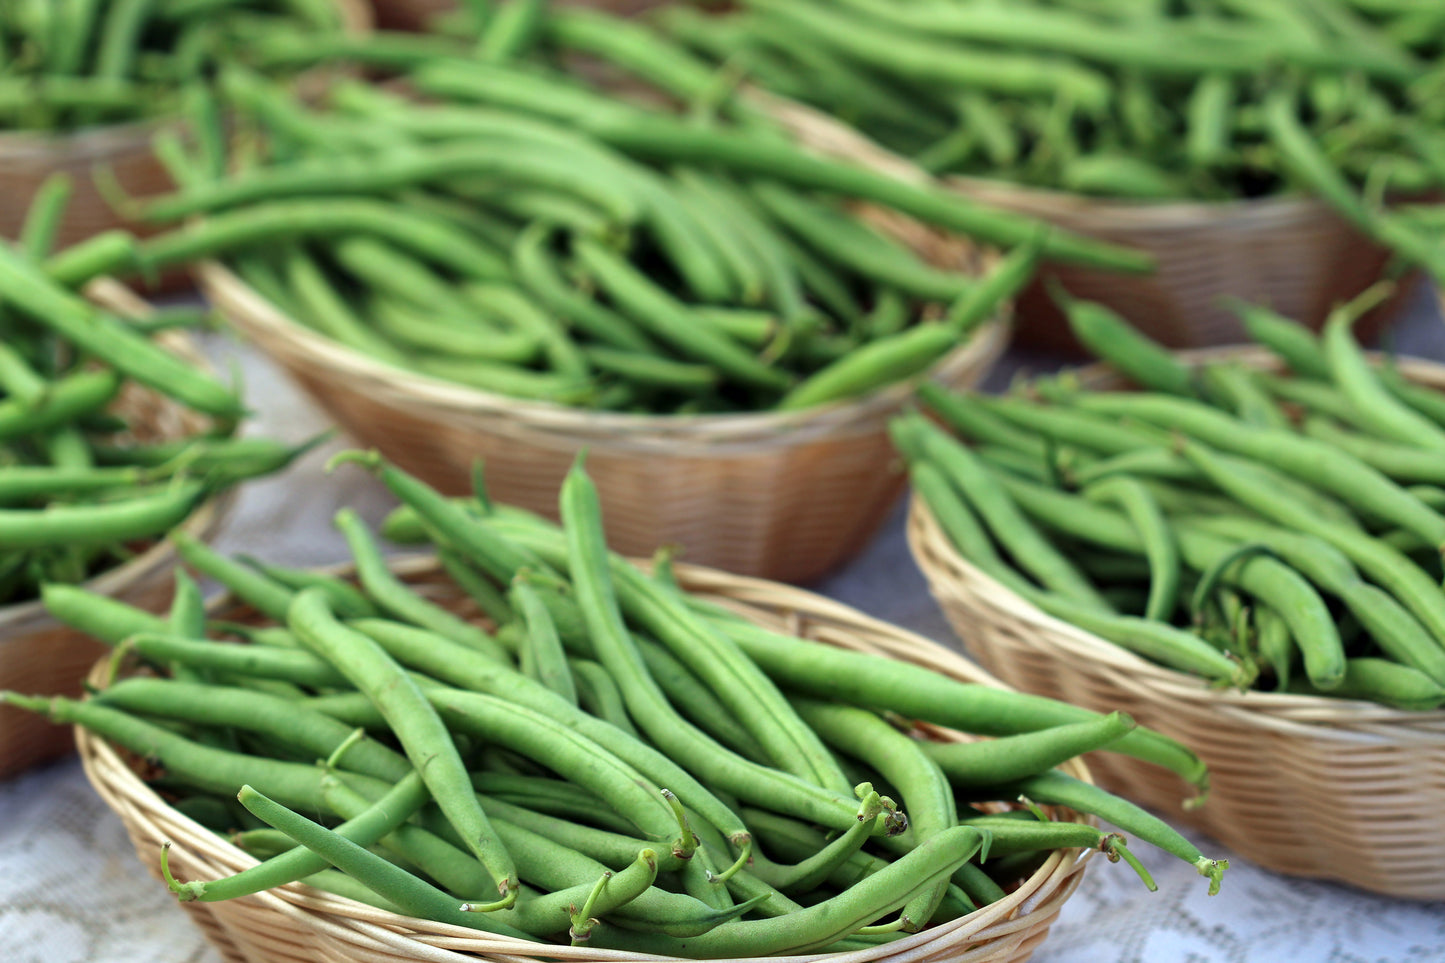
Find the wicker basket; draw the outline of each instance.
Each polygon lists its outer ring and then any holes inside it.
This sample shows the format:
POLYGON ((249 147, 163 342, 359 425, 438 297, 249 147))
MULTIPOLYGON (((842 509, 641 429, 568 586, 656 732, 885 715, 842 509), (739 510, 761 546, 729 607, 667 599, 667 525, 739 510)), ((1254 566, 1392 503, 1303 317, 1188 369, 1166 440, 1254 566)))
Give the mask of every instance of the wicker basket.
MULTIPOLYGON (((78 695, 86 673, 104 650, 101 645, 51 618, 39 600, 0 608, 0 689, 32 693, 78 695)), ((168 541, 161 540, 123 564, 85 583, 85 588, 156 612, 168 605, 173 587, 169 575, 176 557, 168 541)), ((7 779, 30 767, 69 752, 73 747, 71 736, 31 714, 0 705, 0 779, 7 779)), ((113 408, 129 418, 143 440, 175 439, 203 429, 206 419, 155 393, 130 382, 113 408)), ((97 281, 86 290, 89 298, 115 311, 133 316, 142 316, 147 308, 128 289, 111 281, 97 281)), ((223 499, 205 503, 184 522, 183 529, 197 538, 209 537, 221 523, 223 499)), ((168 339, 172 349, 201 364, 186 339, 172 334, 168 339)))
MULTIPOLYGON (((228 963, 351 963, 362 959, 374 963, 472 963, 481 958, 517 963, 539 960, 622 963, 642 957, 620 952, 529 943, 441 924, 408 919, 296 883, 270 892, 228 902, 181 904, 228 963)), ((958 920, 873 950, 811 958, 846 962, 967 960, 977 963, 1022 963, 1045 938, 1063 903, 1078 887, 1091 854, 1067 849, 1053 853, 1045 864, 1001 901, 958 920)), ((826 599, 796 589, 682 565, 677 572, 686 589, 724 603, 757 622, 839 646, 916 662, 965 681, 998 684, 969 661, 935 644, 826 599)), ((158 880, 160 842, 172 840, 171 866, 180 878, 208 879, 228 875, 255 864, 255 860, 171 808, 138 778, 128 762, 106 743, 77 728, 76 739, 88 778, 102 798, 120 815, 143 862, 158 880)), ((394 562, 394 570, 436 600, 463 615, 476 615, 429 557, 394 562)), ((224 597, 212 609, 227 620, 249 615, 224 597)), ((1065 767, 1076 777, 1089 779, 1088 770, 1078 760, 1065 767)), ((957 733, 929 728, 930 735, 949 741, 967 738, 957 733)), ((109 662, 97 665, 92 681, 101 683, 109 662)), ((1057 818, 1089 821, 1075 813, 1060 811, 1057 818)))
MULTIPOLYGON (((0 239, 17 237, 34 195, 46 178, 60 171, 70 175, 75 186, 57 237, 57 247, 72 245, 107 230, 123 228, 141 233, 152 233, 158 228, 128 221, 115 211, 100 193, 92 176, 96 168, 109 167, 128 194, 141 197, 172 191, 173 185, 163 166, 149 148, 155 134, 178 121, 166 117, 140 122, 83 129, 61 134, 25 131, 0 132, 0 239)), ((360 33, 371 29, 370 7, 362 0, 333 0, 345 17, 346 29, 360 33)))
MULTIPOLYGON (((588 467, 600 490, 612 546, 626 554, 646 554, 662 543, 682 546, 687 560, 743 574, 797 583, 817 579, 862 549, 905 487, 902 475, 892 470, 886 423, 911 396, 911 386, 899 385, 858 400, 798 412, 703 416, 643 416, 590 411, 505 397, 399 370, 338 344, 291 321, 224 267, 212 262, 197 269, 201 289, 224 316, 282 366, 355 439, 450 494, 468 491, 471 467, 479 458, 485 464, 490 492, 499 500, 556 518, 557 489, 579 450, 589 449, 588 467)), ((979 273, 991 257, 966 241, 948 237, 891 213, 868 209, 864 214, 933 263, 979 273)), ((1006 327, 1000 320, 986 325, 936 367, 932 376, 951 387, 966 387, 979 382, 1005 345, 1006 327)), ((877 168, 900 163, 833 124, 801 110, 787 120, 802 139, 877 168)))
MULTIPOLYGON (((1119 754, 1093 755, 1088 761, 1100 784, 1203 830, 1254 863, 1283 874, 1334 879, 1396 897, 1445 901, 1445 711, 1405 712, 1368 703, 1318 697, 1211 689, 1200 679, 1157 666, 1105 640, 1044 614, 963 559, 923 504, 915 498, 908 523, 909 543, 934 595, 961 639, 980 663, 1013 687, 1091 708, 1127 711, 1140 722, 1188 744, 1211 768, 1213 789, 1205 807, 1185 812, 1186 786, 1170 773, 1119 754)), ((1230 358, 1261 366, 1272 364, 1264 352, 1253 348, 1190 352, 1189 359, 1230 358)), ((1403 361, 1400 369, 1417 382, 1445 389, 1445 366, 1403 361)), ((1097 367, 1084 372, 1087 385, 1117 387, 1118 380, 1097 367)))
MULTIPOLYGON (((1099 199, 981 179, 950 178, 951 185, 981 202, 1037 217, 1074 232, 1142 250, 1157 258, 1158 270, 1148 276, 1129 276, 1070 265, 1048 265, 1017 301, 1017 340, 1025 346, 1076 354, 1081 352, 1047 287, 1055 280, 1077 297, 1102 303, 1122 314, 1152 338, 1174 349, 1232 344, 1246 339, 1238 318, 1221 303, 1227 296, 1265 305, 1318 329, 1332 306, 1350 299, 1381 279, 1393 254, 1363 235, 1321 200, 1295 196, 1212 203, 1131 203, 1099 199)), ((1408 299, 1410 285, 1402 285, 1397 295, 1362 321, 1359 332, 1369 335, 1388 323, 1408 299)))

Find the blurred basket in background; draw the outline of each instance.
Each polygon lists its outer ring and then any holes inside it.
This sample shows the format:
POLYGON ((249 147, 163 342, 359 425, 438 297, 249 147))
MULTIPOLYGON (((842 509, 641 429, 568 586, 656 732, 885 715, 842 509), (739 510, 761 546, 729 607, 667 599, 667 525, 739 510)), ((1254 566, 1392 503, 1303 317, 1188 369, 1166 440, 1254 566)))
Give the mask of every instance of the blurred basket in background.
MULTIPOLYGON (((1321 200, 1296 196, 1212 203, 1125 203, 972 178, 949 178, 948 183, 978 201, 1039 218, 1079 234, 1135 248, 1155 256, 1159 268, 1149 276, 1128 276, 1069 265, 1048 265, 1016 301, 1016 342, 1022 346, 1078 355, 1082 352, 1047 289, 1055 280, 1076 297, 1105 304, 1159 343, 1177 349, 1229 344, 1246 340, 1241 323, 1222 301, 1231 297, 1263 305, 1318 330, 1331 308, 1358 295, 1383 277, 1393 255, 1366 237, 1321 200)), ((1402 284, 1393 298, 1370 313, 1355 329, 1368 340, 1389 324, 1413 292, 1413 284, 1402 284)))
MULTIPOLYGON (((184 122, 175 118, 159 117, 137 122, 85 128, 69 132, 27 131, 0 131, 0 238, 17 237, 36 191, 49 176, 63 171, 73 180, 74 189, 57 237, 57 249, 72 245, 107 230, 124 229, 143 234, 155 232, 159 228, 130 221, 113 209, 99 190, 93 176, 97 169, 108 168, 128 195, 142 197, 164 193, 175 189, 169 175, 151 150, 151 141, 158 132, 184 122)), ((371 29, 371 10, 366 0, 331 0, 341 11, 347 31, 363 34, 371 29)))
MULTIPOLYGON (((51 618, 39 600, 0 607, 0 689, 39 694, 79 696, 86 673, 105 650, 103 645, 51 618)), ((172 594, 171 572, 177 558, 170 542, 162 540, 143 548, 134 558, 89 580, 84 588, 151 611, 164 611, 172 594)), ((32 714, 0 705, 0 779, 9 778, 27 769, 73 750, 72 736, 32 714)), ((111 408, 126 417, 139 441, 155 441, 181 438, 204 429, 207 420, 178 404, 130 382, 111 408)), ((145 307, 128 289, 104 279, 91 285, 86 292, 96 302, 130 316, 144 315, 145 307)), ((204 502, 181 527, 192 536, 206 539, 220 526, 225 498, 204 502)), ((182 356, 203 365, 187 338, 171 333, 163 341, 182 356)))

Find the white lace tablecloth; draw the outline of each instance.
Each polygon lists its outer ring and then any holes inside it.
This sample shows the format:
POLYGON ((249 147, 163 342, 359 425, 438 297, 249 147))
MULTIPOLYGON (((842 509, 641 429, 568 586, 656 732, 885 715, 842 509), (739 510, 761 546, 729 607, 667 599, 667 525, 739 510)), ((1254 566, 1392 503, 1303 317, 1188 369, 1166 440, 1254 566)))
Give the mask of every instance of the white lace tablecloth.
MULTIPOLYGON (((1445 963, 1445 905, 1410 903, 1373 896, 1346 887, 1282 877, 1254 867, 1247 858, 1197 838, 1204 851, 1232 859, 1221 895, 1207 898, 1205 881, 1190 867, 1139 844, 1135 848, 1159 882, 1159 893, 1147 893, 1126 866, 1096 860, 1035 959, 1039 963, 1445 963)), ((90 790, 77 763, 65 762, 0 785, 0 963, 220 963, 167 892, 140 867, 119 822, 90 790)), ((388 494, 356 468, 327 477, 321 469, 327 455, 343 446, 338 441, 304 459, 283 477, 253 484, 238 499, 218 546, 288 564, 322 564, 344 559, 345 546, 329 525, 335 509, 348 504, 376 522, 392 504, 388 494)), ((864 555, 817 590, 946 644, 956 644, 903 543, 901 512, 864 555)), ((260 413, 259 429, 298 442, 325 427, 324 419, 274 369, 244 350, 218 340, 213 349, 218 358, 242 358, 248 398, 260 413)), ((1397 335, 1400 351, 1445 359, 1445 328, 1424 298, 1397 335)))

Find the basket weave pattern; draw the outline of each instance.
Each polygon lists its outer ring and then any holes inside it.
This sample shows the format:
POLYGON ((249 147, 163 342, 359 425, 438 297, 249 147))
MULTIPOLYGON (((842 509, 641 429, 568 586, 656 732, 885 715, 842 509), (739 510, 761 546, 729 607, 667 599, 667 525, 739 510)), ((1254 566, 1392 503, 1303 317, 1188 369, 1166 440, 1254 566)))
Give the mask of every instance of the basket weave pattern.
MULTIPOLYGON (((51 618, 39 601, 0 607, 0 690, 42 694, 79 695, 86 672, 105 650, 101 645, 51 618)), ((169 574, 176 558, 169 542, 160 540, 135 557, 87 582, 84 588, 151 611, 159 611, 169 604, 172 588, 169 574)), ((0 779, 7 779, 30 767, 69 752, 74 744, 68 733, 27 712, 0 705, 0 779)), ((180 438, 203 429, 204 418, 149 390, 128 382, 111 409, 130 421, 135 441, 150 442, 180 438)), ((145 305, 114 281, 91 284, 86 293, 92 300, 132 317, 145 313, 145 305)), ((221 503, 208 502, 191 515, 182 528, 197 538, 209 537, 218 526, 222 516, 221 503)), ((186 339, 170 334, 168 344, 184 356, 200 362, 186 339)))
MULTIPOLYGON (((860 550, 883 522, 904 488, 903 476, 894 470, 885 424, 911 394, 911 385, 894 386, 864 398, 800 412, 699 416, 646 416, 597 412, 500 396, 418 375, 370 359, 294 323, 224 267, 212 261, 196 271, 201 289, 226 318, 284 368, 348 434, 446 493, 467 492, 474 461, 484 462, 490 493, 499 500, 556 518, 556 491, 579 450, 588 448, 588 467, 601 495, 610 543, 623 554, 644 555, 663 543, 681 546, 686 560, 739 573, 791 582, 815 580, 860 550)), ((862 215, 936 265, 978 275, 994 257, 971 244, 874 208, 862 215)), ((932 376, 949 387, 966 388, 979 382, 1005 345, 1006 331, 1002 321, 986 325, 936 367, 932 376)), ((897 163, 831 122, 802 111, 785 119, 800 141, 878 168, 897 163)))
MULTIPOLYGON (((1215 203, 1130 204, 979 179, 953 178, 949 182, 963 193, 991 205, 1040 218, 1076 233, 1142 250, 1156 257, 1158 268, 1151 276, 1128 276, 1069 265, 1048 265, 1018 299, 1018 339, 1027 346, 1077 353, 1079 349, 1048 290, 1055 280, 1077 297, 1102 303, 1123 315, 1152 338, 1172 348, 1192 348, 1236 343, 1246 338, 1238 318, 1220 302, 1228 296, 1267 306, 1318 329, 1333 306, 1354 297, 1382 278, 1392 255, 1314 198, 1286 197, 1215 203)), ((1360 332, 1378 331, 1405 302, 1408 284, 1361 323, 1360 332)))
MULTIPOLYGON (((182 904, 227 963, 415 963, 473 963, 480 958, 508 963, 553 959, 577 963, 618 963, 647 958, 623 952, 530 943, 456 927, 405 918, 298 884, 227 902, 182 904)), ((1044 865, 1001 901, 955 921, 878 948, 820 958, 846 962, 967 960, 971 963, 1022 963, 1044 939, 1063 904, 1079 885, 1091 855, 1069 850, 1053 853, 1044 865)), ((998 684, 969 661, 921 638, 800 590, 681 565, 677 573, 687 589, 725 604, 759 623, 848 648, 891 656, 927 666, 964 681, 998 684)), ((158 880, 160 842, 172 840, 171 866, 181 879, 208 879, 228 875, 255 864, 255 860, 171 808, 139 779, 128 762, 103 741, 77 729, 76 736, 86 773, 95 789, 121 817, 141 859, 158 880)), ((433 559, 419 558, 394 563, 395 571, 435 600, 466 616, 475 613, 440 576, 433 559)), ((231 600, 221 598, 211 609, 221 618, 248 617, 231 600)), ((1088 770, 1078 760, 1064 767, 1076 777, 1089 779, 1088 770)), ((929 734, 949 741, 968 737, 930 728, 929 734)), ((92 681, 101 682, 108 667, 100 665, 92 681)), ((1076 813, 1060 812, 1058 817, 1088 821, 1076 813)))
MULTIPOLYGON (((1188 812, 1181 807, 1187 788, 1171 773, 1119 754, 1091 754, 1088 764, 1101 785, 1204 831, 1253 862, 1283 874, 1334 879, 1392 896, 1426 900, 1445 900, 1445 711, 1407 712, 1368 703, 1309 696, 1209 689, 1201 679, 1157 666, 1111 643, 1043 613, 962 558, 926 507, 915 497, 908 522, 909 543, 935 597, 967 649, 984 667, 1015 688, 1103 711, 1120 710, 1191 747, 1210 767, 1213 787, 1206 806, 1188 812)), ((1400 369, 1415 381, 1445 388, 1445 367, 1404 361, 1400 369)), ((1261 365, 1269 363, 1261 350, 1227 350, 1189 353, 1191 358, 1230 357, 1261 365)), ((1094 368, 1080 376, 1090 386, 1118 387, 1117 380, 1094 368)))

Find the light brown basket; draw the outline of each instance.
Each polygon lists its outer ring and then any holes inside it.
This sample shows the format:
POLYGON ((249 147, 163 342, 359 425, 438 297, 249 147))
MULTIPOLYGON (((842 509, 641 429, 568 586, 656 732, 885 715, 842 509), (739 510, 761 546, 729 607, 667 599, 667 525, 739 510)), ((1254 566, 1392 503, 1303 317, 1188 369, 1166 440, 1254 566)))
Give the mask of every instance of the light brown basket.
MULTIPOLYGON (((30 693, 78 695, 87 671, 104 650, 97 642, 51 618, 39 601, 0 607, 0 689, 30 693)), ((85 584, 84 588, 155 612, 169 604, 172 588, 169 574, 176 557, 168 541, 161 540, 118 567, 105 572, 85 584)), ((71 751, 74 743, 69 734, 28 713, 0 705, 0 780, 71 751)), ((130 382, 112 408, 128 418, 140 440, 150 441, 180 438, 200 431, 207 423, 204 418, 151 391, 130 382)), ((149 308, 122 285, 104 279, 89 286, 86 293, 94 301, 127 316, 143 317, 149 308)), ((205 502, 181 527, 196 538, 207 538, 217 529, 224 513, 224 499, 205 502)), ((203 364, 186 338, 173 334, 165 340, 170 348, 190 360, 203 364)))
MULTIPOLYGON (((129 221, 111 207, 99 191, 92 176, 96 168, 109 167, 127 193, 141 198, 174 190, 170 178, 149 147, 155 134, 180 122, 172 118, 159 118, 141 122, 97 127, 59 134, 24 131, 0 131, 0 239, 17 237, 36 191, 50 175, 63 171, 71 176, 75 188, 57 237, 58 248, 74 244, 107 230, 124 228, 142 234, 155 232, 158 227, 129 221)), ((370 7, 362 0, 333 0, 343 13, 348 31, 365 32, 370 29, 370 7)))
MULTIPOLYGON (((1282 874, 1333 879, 1392 896, 1426 900, 1445 900, 1445 711, 1405 712, 1368 703, 1318 697, 1211 689, 1198 678, 1158 666, 1092 634, 1048 616, 963 559, 921 501, 914 498, 908 524, 909 543, 935 597, 970 653, 985 667, 1016 688, 1095 709, 1127 711, 1143 724, 1184 742, 1210 766, 1213 787, 1206 806, 1187 812, 1181 806, 1187 787, 1170 773, 1119 754, 1094 754, 1088 761, 1100 784, 1201 829, 1252 862, 1282 874)), ((1251 348, 1188 352, 1187 359, 1229 358, 1264 367, 1273 363, 1262 350, 1251 348)), ((1402 360, 1400 368, 1417 383, 1445 389, 1445 366, 1402 360)), ((1118 388, 1118 379, 1095 367, 1084 372, 1085 384, 1118 388)))
MULTIPOLYGON (((256 896, 226 902, 181 904, 228 963, 417 963, 475 963, 478 958, 513 963, 543 960, 608 963, 657 958, 621 952, 530 943, 452 926, 405 918, 296 883, 256 896)), ((1062 905, 1080 884, 1091 853, 1062 849, 1004 899, 967 916, 896 942, 856 953, 771 959, 824 959, 841 963, 966 960, 972 963, 1022 963, 1045 938, 1062 905)), ((724 604, 760 624, 838 646, 918 663, 965 682, 1000 684, 964 658, 918 636, 870 618, 841 604, 789 587, 690 566, 677 567, 685 589, 724 604)), ((256 865, 255 860, 170 807, 139 779, 129 764, 107 743, 77 728, 76 739, 87 775, 100 796, 121 816, 139 856, 158 880, 161 841, 172 840, 171 867, 180 878, 213 879, 256 865)), ((476 613, 429 557, 394 561, 394 571, 442 604, 470 617, 476 613)), ((237 618, 237 604, 223 597, 211 609, 228 620, 237 618)), ((929 735, 949 742, 971 738, 958 733, 929 727, 929 735)), ((1077 778, 1090 779, 1088 771, 1077 759, 1064 768, 1077 778)), ((1088 817, 1060 809, 1056 818, 1092 823, 1088 817)), ((97 665, 92 682, 103 683, 109 661, 97 665)))
MULTIPOLYGON (((900 385, 848 402, 798 412, 680 417, 605 413, 510 398, 400 370, 320 336, 289 319, 224 267, 212 261, 198 268, 200 288, 225 317, 283 367, 354 438, 449 494, 468 491, 471 465, 481 459, 493 497, 556 518, 556 491, 579 450, 588 449, 588 466, 602 497, 610 544, 625 554, 646 554, 662 543, 681 546, 690 562, 788 582, 806 582, 822 576, 863 548, 903 491, 903 478, 889 468, 892 456, 885 425, 913 393, 910 385, 900 385)), ((905 219, 869 210, 878 225, 934 262, 978 274, 991 257, 966 241, 950 239, 905 219)), ((1005 345, 1006 326, 995 320, 937 365, 932 376, 950 387, 968 387, 980 381, 1005 345)), ((823 143, 872 167, 898 163, 828 121, 799 115, 788 122, 809 143, 823 143)))
MULTIPOLYGON (((1220 302, 1228 296, 1263 305, 1317 329, 1333 306, 1354 297, 1381 279, 1392 256, 1321 201, 1310 197, 1288 196, 1214 203, 1127 203, 974 178, 948 178, 949 184, 979 201, 1042 219, 1076 233, 1139 249, 1157 258, 1157 271, 1144 277, 1050 263, 1017 300, 1017 338, 1025 346, 1076 353, 1080 350, 1047 288, 1055 280, 1077 297, 1106 304, 1153 338, 1174 349, 1237 343, 1247 338, 1237 317, 1220 302)), ((1368 335, 1389 322, 1407 299, 1409 285, 1402 285, 1397 295, 1362 321, 1360 331, 1368 335)))

